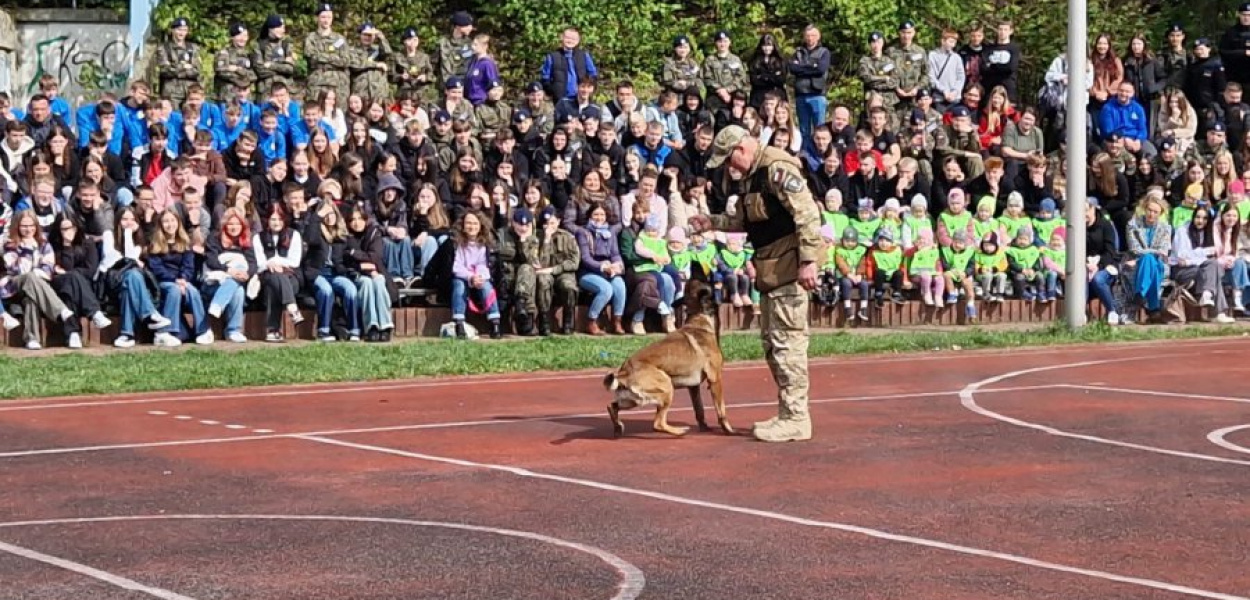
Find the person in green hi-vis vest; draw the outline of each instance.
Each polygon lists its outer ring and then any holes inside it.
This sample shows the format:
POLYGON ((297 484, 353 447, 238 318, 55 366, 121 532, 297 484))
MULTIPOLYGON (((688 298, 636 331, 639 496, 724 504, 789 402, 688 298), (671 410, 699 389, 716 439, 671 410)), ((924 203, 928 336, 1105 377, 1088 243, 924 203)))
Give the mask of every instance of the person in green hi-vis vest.
POLYGON ((907 282, 906 272, 903 266, 903 254, 901 248, 895 244, 893 235, 889 229, 878 230, 875 244, 868 253, 869 272, 873 282, 873 294, 878 306, 884 305, 884 298, 888 295, 894 304, 904 304, 902 291, 907 282))

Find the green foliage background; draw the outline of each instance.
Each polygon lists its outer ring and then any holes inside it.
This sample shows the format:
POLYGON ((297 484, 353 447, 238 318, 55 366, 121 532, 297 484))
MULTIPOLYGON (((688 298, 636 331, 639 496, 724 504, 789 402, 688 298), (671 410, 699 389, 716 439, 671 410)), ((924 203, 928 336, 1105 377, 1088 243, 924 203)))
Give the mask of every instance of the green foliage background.
MULTIPOLYGON (((555 47, 562 29, 570 24, 579 28, 601 71, 611 80, 632 78, 645 93, 654 83, 662 58, 671 52, 672 39, 681 34, 692 36, 699 56, 710 50, 712 34, 723 28, 733 35, 735 52, 747 59, 763 32, 775 33, 788 53, 799 40, 802 27, 811 21, 822 29, 824 42, 834 52, 832 99, 850 101, 858 96, 859 86, 853 75, 868 33, 877 29, 892 38, 899 22, 909 18, 918 23, 920 44, 931 49, 942 27, 951 25, 962 32, 975 19, 989 24, 1004 17, 1014 20, 1017 40, 1024 49, 1021 92, 1032 98, 1051 59, 1065 49, 1067 0, 928 0, 921 2, 898 0, 688 0, 459 0, 438 4, 416 0, 341 0, 335 3, 337 28, 346 34, 368 19, 398 44, 400 32, 412 25, 422 34, 422 48, 432 54, 438 36, 449 31, 449 14, 466 9, 476 16, 478 30, 492 34, 494 51, 512 91, 536 78, 543 55, 555 47)), ((1146 32, 1154 47, 1161 47, 1165 28, 1174 21, 1185 25, 1191 41, 1201 35, 1217 38, 1234 19, 1235 3, 1225 0, 1089 0, 1090 40, 1102 31, 1113 34, 1118 51, 1135 32, 1146 32)), ((191 19, 194 39, 214 52, 226 44, 226 29, 235 19, 246 23, 255 33, 268 14, 283 14, 298 49, 305 34, 314 27, 314 1, 280 2, 272 0, 164 0, 154 13, 154 31, 163 32, 177 15, 191 19)), ((599 93, 610 94, 607 85, 599 93)))

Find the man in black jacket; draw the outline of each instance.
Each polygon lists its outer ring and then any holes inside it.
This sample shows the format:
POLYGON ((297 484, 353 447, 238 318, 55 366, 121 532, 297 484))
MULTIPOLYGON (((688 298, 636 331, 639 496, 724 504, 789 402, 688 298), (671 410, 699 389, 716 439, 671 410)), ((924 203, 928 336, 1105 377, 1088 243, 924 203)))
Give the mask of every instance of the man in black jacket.
POLYGON ((1238 22, 1224 33, 1219 44, 1220 57, 1232 80, 1244 85, 1250 85, 1250 2, 1245 2, 1240 5, 1238 13, 1238 22))
POLYGON ((826 93, 828 85, 828 71, 830 67, 831 55, 828 49, 821 45, 821 33, 815 25, 809 25, 804 29, 803 38, 804 44, 796 50, 789 66, 794 81, 799 129, 804 140, 808 139, 814 128, 824 122, 827 105, 826 93))

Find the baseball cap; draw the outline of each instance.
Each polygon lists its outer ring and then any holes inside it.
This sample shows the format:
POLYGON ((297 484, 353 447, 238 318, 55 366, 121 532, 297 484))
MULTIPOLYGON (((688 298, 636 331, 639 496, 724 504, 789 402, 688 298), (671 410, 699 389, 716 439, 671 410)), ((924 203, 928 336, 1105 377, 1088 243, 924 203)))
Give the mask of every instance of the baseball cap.
POLYGON ((522 206, 514 210, 512 217, 512 222, 521 225, 532 224, 534 220, 532 213, 528 208, 522 206))
POLYGON ((596 106, 588 106, 581 111, 580 116, 582 120, 592 119, 597 120, 601 120, 601 110, 596 106))
POLYGON ((712 154, 707 163, 707 168, 712 169, 719 167, 735 149, 749 134, 743 127, 735 125, 729 125, 718 132, 713 141, 712 148, 712 154))

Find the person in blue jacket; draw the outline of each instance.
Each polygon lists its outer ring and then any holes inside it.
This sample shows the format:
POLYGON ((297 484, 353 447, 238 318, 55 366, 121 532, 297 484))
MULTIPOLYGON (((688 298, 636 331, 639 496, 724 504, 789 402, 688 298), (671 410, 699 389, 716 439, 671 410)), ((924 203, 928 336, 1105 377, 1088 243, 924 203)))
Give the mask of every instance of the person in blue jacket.
POLYGON ((1134 154, 1149 158, 1156 155, 1157 151, 1148 138, 1147 123, 1145 111, 1135 98, 1135 86, 1130 82, 1125 81, 1120 84, 1115 99, 1104 104, 1099 113, 1098 119, 1099 135, 1104 139, 1114 134, 1120 136, 1126 149, 1134 154))

